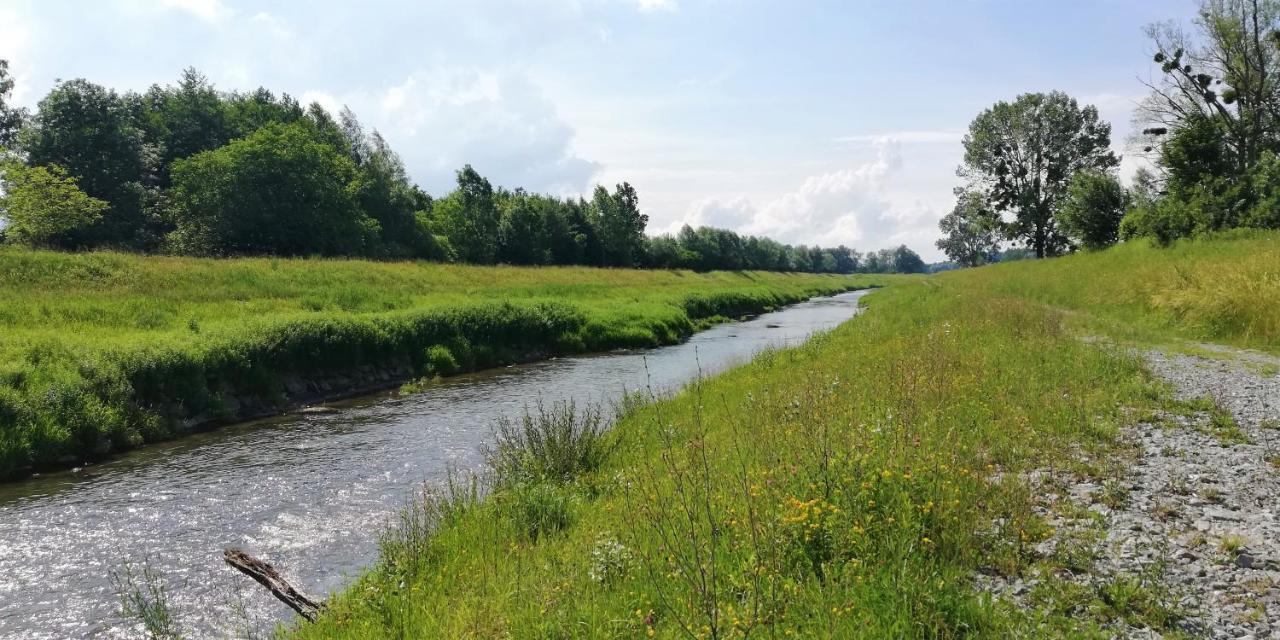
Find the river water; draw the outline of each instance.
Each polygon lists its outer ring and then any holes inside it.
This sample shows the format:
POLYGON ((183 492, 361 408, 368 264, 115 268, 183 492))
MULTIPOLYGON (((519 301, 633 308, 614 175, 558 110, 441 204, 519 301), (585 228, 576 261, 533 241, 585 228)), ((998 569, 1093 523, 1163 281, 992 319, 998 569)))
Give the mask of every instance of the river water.
POLYGON ((0 487, 0 638, 139 638, 138 630, 118 617, 119 605, 111 577, 127 561, 149 565, 162 579, 184 628, 194 637, 223 637, 247 628, 263 631, 292 614, 252 582, 222 564, 221 549, 234 545, 267 559, 314 596, 340 588, 376 558, 376 537, 391 513, 424 481, 438 481, 450 466, 471 469, 481 463, 480 448, 499 416, 512 416, 539 400, 608 403, 647 385, 660 392, 745 361, 763 349, 796 344, 855 315, 863 291, 812 300, 746 321, 718 325, 680 345, 556 359, 449 378, 417 394, 400 397, 387 393, 329 405, 327 412, 303 412, 228 427, 153 446, 79 471, 46 475, 0 487))

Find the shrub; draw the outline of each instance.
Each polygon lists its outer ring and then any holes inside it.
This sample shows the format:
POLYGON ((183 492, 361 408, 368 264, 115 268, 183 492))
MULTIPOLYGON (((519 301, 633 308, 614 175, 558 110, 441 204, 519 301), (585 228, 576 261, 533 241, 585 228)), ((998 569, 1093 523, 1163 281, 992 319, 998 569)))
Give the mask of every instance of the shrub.
POLYGON ((440 375, 448 375, 459 371, 459 365, 452 353, 448 348, 442 345, 434 345, 426 349, 424 370, 427 376, 440 375))
POLYGON ((602 411, 597 406, 579 410, 573 401, 555 403, 549 408, 539 402, 534 413, 527 411, 517 420, 501 419, 496 426, 493 443, 486 449, 486 457, 499 485, 514 485, 528 481, 566 482, 599 468, 615 446, 615 441, 607 436, 602 411))

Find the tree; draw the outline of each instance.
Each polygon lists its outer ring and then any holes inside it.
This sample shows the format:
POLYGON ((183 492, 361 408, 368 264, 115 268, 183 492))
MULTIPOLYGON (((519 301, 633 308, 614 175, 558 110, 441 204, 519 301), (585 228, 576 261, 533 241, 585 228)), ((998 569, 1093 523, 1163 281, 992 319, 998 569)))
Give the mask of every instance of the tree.
POLYGON ((418 220, 418 212, 430 210, 432 206, 431 198, 411 183, 402 160, 377 130, 366 135, 355 114, 348 108, 344 108, 340 115, 340 123, 348 156, 357 167, 360 175, 356 196, 362 210, 379 224, 381 235, 377 255, 391 258, 440 258, 440 251, 429 231, 418 220))
POLYGON ((891 266, 890 271, 896 273, 923 273, 927 271, 927 266, 919 255, 904 245, 902 245, 892 250, 890 262, 891 266))
POLYGON ((0 212, 6 221, 5 241, 35 247, 75 248, 77 240, 76 233, 93 225, 107 208, 107 203, 85 194, 63 168, 56 165, 28 167, 15 160, 9 160, 0 167, 0 212))
POLYGON ((1110 124, 1099 120, 1096 108, 1091 106, 1080 107, 1074 99, 1061 92, 1022 94, 1012 102, 999 102, 976 117, 963 141, 966 156, 957 174, 970 181, 969 188, 981 194, 999 212, 1012 214, 1013 220, 1006 227, 1008 238, 1022 240, 1041 257, 1060 254, 1069 248, 1068 238, 1058 229, 1057 212, 1071 178, 1078 172, 1086 170, 1108 170, 1118 165, 1118 159, 1110 150, 1110 124))
POLYGON ((436 204, 436 212, 445 230, 451 245, 460 261, 478 264, 493 264, 497 259, 499 216, 495 206, 493 189, 489 181, 481 176, 468 164, 457 172, 457 189, 436 204))
POLYGON ((175 228, 170 240, 181 252, 208 255, 264 254, 289 255, 371 255, 378 242, 379 225, 363 213, 358 204, 358 170, 346 155, 318 137, 310 127, 302 123, 268 125, 246 138, 175 162, 172 170, 175 228))
POLYGON ((1154 140, 1189 126, 1208 126, 1225 147, 1225 157, 1235 175, 1242 175, 1258 161, 1265 150, 1275 150, 1280 137, 1280 51, 1277 47, 1276 33, 1280 30, 1280 3, 1275 0, 1202 0, 1195 25, 1197 33, 1194 37, 1172 23, 1153 25, 1147 29, 1154 48, 1153 61, 1160 66, 1161 76, 1148 86, 1151 92, 1138 113, 1151 125, 1143 133, 1154 140))
POLYGON ((635 267, 643 255, 645 244, 644 231, 649 217, 640 212, 638 204, 638 196, 634 188, 627 181, 615 186, 614 194, 609 194, 604 187, 598 185, 594 192, 592 202, 597 214, 600 228, 600 237, 606 266, 635 267))
POLYGON ((498 259, 503 263, 526 265, 551 263, 551 255, 546 236, 546 228, 543 224, 543 216, 532 199, 521 188, 513 192, 501 191, 495 196, 500 217, 498 232, 498 259))
POLYGON ((145 113, 143 120, 148 140, 159 144, 159 172, 161 186, 168 187, 168 170, 173 161, 222 146, 235 137, 224 101, 207 79, 193 68, 186 68, 177 86, 162 87, 153 86, 143 98, 145 113))
POLYGON ((961 191, 953 211, 939 221, 939 226, 944 235, 935 245, 959 266, 972 267, 994 261, 999 251, 1002 226, 999 216, 989 208, 983 196, 973 191, 961 191))
POLYGON ((147 222, 143 216, 143 200, 145 184, 151 182, 155 159, 151 150, 144 145, 143 133, 136 123, 132 106, 113 91, 87 81, 78 79, 60 83, 40 102, 31 127, 24 129, 20 142, 30 166, 57 165, 65 168, 85 193, 108 203, 108 209, 91 228, 86 230, 79 243, 87 246, 118 245, 141 247, 149 243, 147 222))
POLYGON ((12 148, 15 143, 25 117, 25 111, 8 104, 15 82, 8 70, 9 64, 7 60, 0 59, 0 152, 12 148))
POLYGON ((1098 171, 1083 171, 1073 177, 1060 213, 1062 230, 1082 246, 1089 249, 1100 249, 1112 245, 1118 240, 1120 223, 1128 205, 1128 196, 1119 181, 1110 173, 1098 171))

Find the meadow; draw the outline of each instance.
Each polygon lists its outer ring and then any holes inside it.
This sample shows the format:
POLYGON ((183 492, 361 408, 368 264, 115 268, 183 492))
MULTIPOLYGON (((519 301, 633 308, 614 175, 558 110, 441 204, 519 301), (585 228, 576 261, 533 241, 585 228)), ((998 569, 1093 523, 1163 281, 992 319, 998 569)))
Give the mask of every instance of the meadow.
POLYGON ((177 435, 189 430, 287 406, 298 394, 322 394, 314 379, 339 380, 332 392, 341 394, 344 375, 364 371, 362 380, 388 384, 393 377, 442 375, 553 354, 673 343, 711 322, 884 281, 884 277, 738 272, 650 271, 572 267, 516 268, 350 260, 258 259, 219 260, 100 252, 72 254, 12 249, 0 249, 0 479, 19 477, 34 470, 67 466, 177 435))
POLYGON ((611 430, 592 411, 566 406, 535 409, 523 420, 497 426, 489 472, 426 488, 383 534, 381 560, 334 599, 320 621, 283 632, 294 638, 661 638, 1110 637, 1115 620, 1174 633, 1178 614, 1162 600, 1159 584, 1127 579, 1040 595, 1043 606, 1026 611, 993 600, 974 586, 976 573, 1018 576, 1040 561, 1068 571, 1070 556, 1039 557, 1034 546, 1051 534, 1019 474, 1032 469, 1065 469, 1109 488, 1119 474, 1116 438, 1122 426, 1172 402, 1130 351, 1080 337, 1100 330, 1116 340, 1209 338, 1274 350, 1277 342, 1266 312, 1276 306, 1276 234, 1185 241, 1167 250, 1138 244, 1056 260, 999 265, 901 282, 866 297, 867 312, 800 347, 763 354, 751 363, 664 398, 639 396, 624 403, 611 430), (1232 322, 1220 321, 1224 300, 1232 300, 1232 322))

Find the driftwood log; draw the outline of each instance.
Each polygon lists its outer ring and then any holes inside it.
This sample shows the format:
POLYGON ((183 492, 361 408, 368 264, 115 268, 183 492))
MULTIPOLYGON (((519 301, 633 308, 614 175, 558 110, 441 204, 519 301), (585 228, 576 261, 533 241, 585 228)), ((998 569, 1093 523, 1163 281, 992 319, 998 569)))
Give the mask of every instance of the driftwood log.
POLYGON ((279 574, 269 563, 253 557, 236 548, 224 549, 224 559, 227 564, 252 578, 268 590, 278 599, 286 604, 309 622, 314 622, 319 612, 324 609, 324 604, 313 599, 295 587, 279 574))

